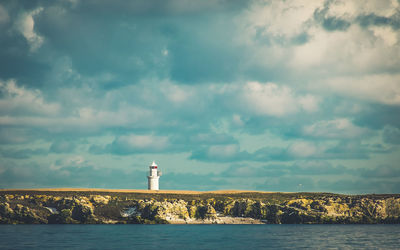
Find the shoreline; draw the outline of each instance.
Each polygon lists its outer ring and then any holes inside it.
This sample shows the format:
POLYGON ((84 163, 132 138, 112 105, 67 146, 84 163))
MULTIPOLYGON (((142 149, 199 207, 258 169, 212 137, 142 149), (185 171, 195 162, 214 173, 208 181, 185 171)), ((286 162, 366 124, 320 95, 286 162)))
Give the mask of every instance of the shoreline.
POLYGON ((69 188, 47 189, 0 189, 0 224, 334 224, 400 224, 400 194, 345 195, 328 193, 289 193, 230 190, 206 191, 191 191, 165 190, 161 191, 108 189, 69 188))

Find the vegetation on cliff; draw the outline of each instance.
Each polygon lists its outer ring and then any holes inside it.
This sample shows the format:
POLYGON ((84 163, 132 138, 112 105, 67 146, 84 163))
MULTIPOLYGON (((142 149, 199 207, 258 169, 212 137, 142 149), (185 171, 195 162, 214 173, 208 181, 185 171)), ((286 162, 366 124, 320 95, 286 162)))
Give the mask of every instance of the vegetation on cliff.
POLYGON ((400 223, 400 195, 343 195, 324 193, 267 193, 247 192, 230 194, 216 193, 188 194, 136 193, 86 192, 0 191, 0 223, 7 224, 44 224, 48 223, 69 224, 95 224, 136 223, 140 224, 171 223, 264 223, 272 224, 289 223, 305 223, 311 224, 320 223, 400 223))

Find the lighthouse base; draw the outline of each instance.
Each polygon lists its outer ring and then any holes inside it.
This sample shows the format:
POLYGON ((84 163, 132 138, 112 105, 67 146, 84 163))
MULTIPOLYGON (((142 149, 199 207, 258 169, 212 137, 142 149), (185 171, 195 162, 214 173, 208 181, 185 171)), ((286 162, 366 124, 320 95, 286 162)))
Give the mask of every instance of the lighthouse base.
POLYGON ((159 190, 159 178, 161 177, 157 176, 148 176, 148 190, 159 190))

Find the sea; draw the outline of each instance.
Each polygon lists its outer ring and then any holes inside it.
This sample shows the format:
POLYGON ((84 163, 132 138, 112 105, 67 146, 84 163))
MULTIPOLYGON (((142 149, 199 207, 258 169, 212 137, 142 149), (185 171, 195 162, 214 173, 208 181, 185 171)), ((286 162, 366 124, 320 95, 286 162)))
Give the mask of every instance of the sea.
POLYGON ((362 249, 400 249, 400 225, 134 225, 0 225, 0 249, 247 249, 362 249))

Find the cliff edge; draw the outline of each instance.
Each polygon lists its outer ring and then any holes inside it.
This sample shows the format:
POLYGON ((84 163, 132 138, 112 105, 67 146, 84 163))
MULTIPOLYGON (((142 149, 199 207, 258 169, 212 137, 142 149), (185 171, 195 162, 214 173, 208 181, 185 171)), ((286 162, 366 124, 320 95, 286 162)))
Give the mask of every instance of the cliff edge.
POLYGON ((255 192, 189 192, 169 191, 165 192, 125 191, 120 192, 91 190, 55 191, 48 190, 0 190, 0 224, 126 224, 130 223, 143 224, 158 224, 162 223, 183 224, 277 224, 325 224, 332 223, 345 224, 400 223, 400 194, 364 195, 346 195, 326 193, 277 193, 255 192))

